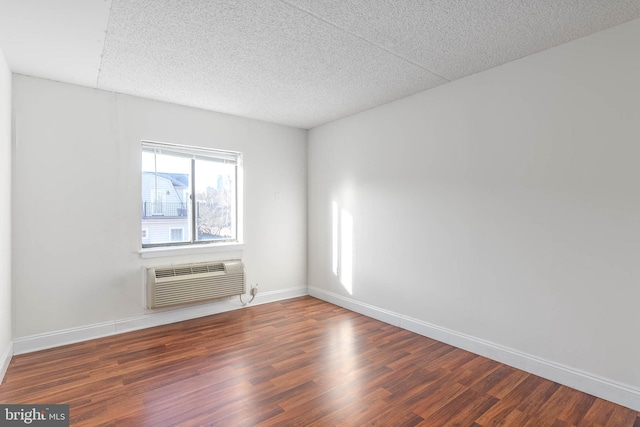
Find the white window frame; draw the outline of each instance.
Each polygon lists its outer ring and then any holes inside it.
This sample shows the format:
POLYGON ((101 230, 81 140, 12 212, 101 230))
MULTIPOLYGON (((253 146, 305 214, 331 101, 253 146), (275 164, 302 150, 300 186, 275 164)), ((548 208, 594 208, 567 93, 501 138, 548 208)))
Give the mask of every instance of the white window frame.
POLYGON ((229 164, 235 164, 236 168, 235 184, 236 188, 236 203, 235 210, 236 238, 222 241, 204 241, 170 242, 158 244, 145 244, 141 242, 141 257, 150 258, 161 256, 167 256, 179 253, 183 254, 225 250, 237 251, 243 249, 243 168, 242 153, 233 151, 215 149, 142 140, 141 145, 141 151, 152 151, 187 157, 194 159, 199 159, 218 161, 229 164))

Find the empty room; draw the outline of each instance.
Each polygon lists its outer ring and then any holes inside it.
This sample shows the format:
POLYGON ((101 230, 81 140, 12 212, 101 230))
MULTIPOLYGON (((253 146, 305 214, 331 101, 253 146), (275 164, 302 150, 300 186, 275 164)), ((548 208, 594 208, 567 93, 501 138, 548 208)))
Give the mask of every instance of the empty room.
POLYGON ((640 0, 353 0, 58 0, 0 0, 0 425, 145 426, 593 426, 640 427, 640 0))

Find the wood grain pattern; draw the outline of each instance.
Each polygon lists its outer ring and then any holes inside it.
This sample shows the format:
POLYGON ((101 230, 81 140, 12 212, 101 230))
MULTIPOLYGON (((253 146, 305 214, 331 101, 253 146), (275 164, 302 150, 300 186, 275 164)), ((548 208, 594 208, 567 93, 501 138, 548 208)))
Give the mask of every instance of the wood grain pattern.
POLYGON ((521 426, 578 427, 591 426, 640 427, 640 413, 445 344, 363 316, 310 297, 303 297, 85 342, 14 357, 0 388, 0 403, 54 403, 70 405, 71 425, 76 426, 391 426, 521 426))

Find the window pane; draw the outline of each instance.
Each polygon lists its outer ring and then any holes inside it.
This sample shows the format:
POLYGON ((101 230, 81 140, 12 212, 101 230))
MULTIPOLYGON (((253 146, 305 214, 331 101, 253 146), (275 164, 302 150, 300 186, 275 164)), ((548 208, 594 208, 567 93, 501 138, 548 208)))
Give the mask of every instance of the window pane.
POLYGON ((236 166, 227 164, 200 159, 195 159, 196 227, 197 233, 196 240, 201 241, 230 240, 236 239, 236 166))
POLYGON ((147 245, 163 243, 190 242, 190 226, 191 222, 189 213, 190 209, 191 179, 191 160, 188 158, 156 153, 144 150, 142 154, 142 201, 141 205, 143 234, 142 239, 142 244, 147 245))

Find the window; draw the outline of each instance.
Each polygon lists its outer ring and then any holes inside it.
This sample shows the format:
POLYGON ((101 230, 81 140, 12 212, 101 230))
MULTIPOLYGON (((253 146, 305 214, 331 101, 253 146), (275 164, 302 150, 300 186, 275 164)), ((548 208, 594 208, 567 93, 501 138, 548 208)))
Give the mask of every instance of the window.
POLYGON ((161 143, 142 142, 142 186, 141 191, 142 247, 170 246, 217 242, 238 242, 239 190, 241 179, 241 153, 161 143))
POLYGON ((183 240, 183 228, 173 228, 170 230, 171 234, 171 241, 174 242, 179 242, 183 240))

